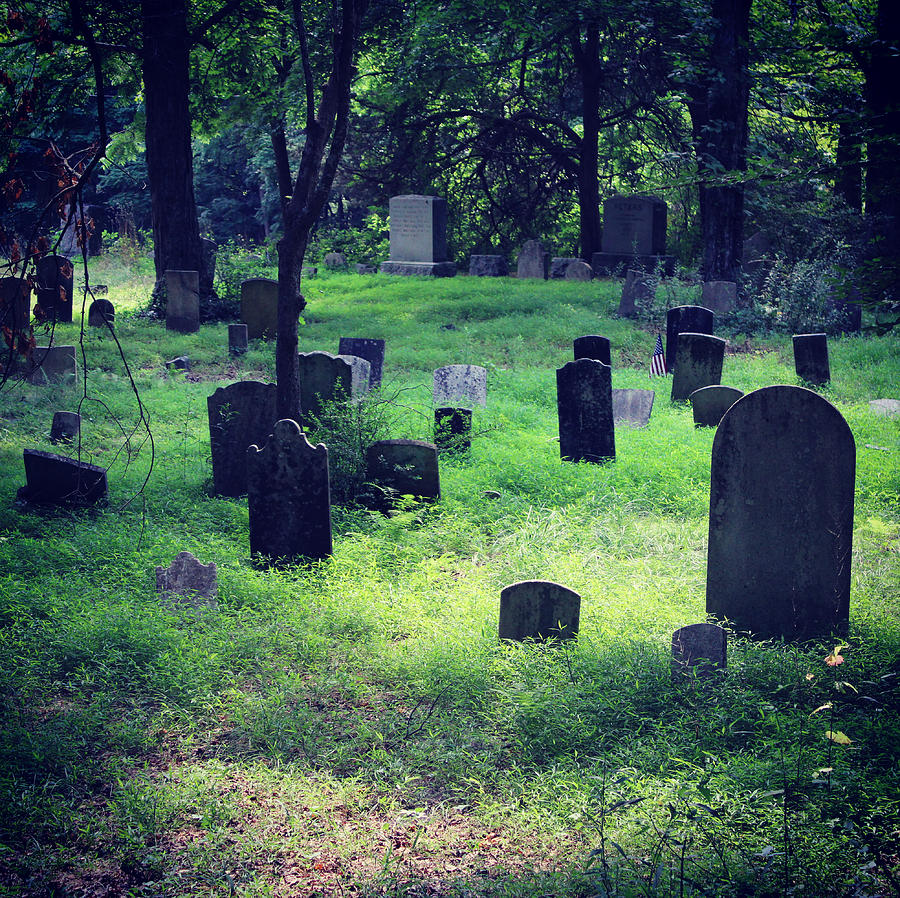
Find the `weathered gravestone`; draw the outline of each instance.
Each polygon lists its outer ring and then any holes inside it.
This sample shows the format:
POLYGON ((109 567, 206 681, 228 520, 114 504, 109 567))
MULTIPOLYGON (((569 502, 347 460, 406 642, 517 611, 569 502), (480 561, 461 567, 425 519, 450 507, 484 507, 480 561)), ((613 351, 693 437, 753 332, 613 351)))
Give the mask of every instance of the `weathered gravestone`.
POLYGON ((35 347, 28 363, 26 378, 28 382, 34 385, 48 385, 53 384, 76 385, 78 377, 78 369, 75 345, 54 345, 49 347, 35 347))
POLYGON ((409 495, 421 500, 436 500, 440 498, 440 482, 436 445, 424 441, 408 439, 380 440, 367 448, 366 480, 379 490, 379 496, 373 504, 383 511, 388 510, 397 497, 409 495))
POLYGON ((324 403, 352 401, 367 393, 370 377, 370 363, 361 357, 350 355, 334 355, 321 350, 308 353, 299 353, 299 362, 301 398, 301 414, 305 420, 321 415, 324 403))
POLYGON ((604 202, 601 252, 593 254, 591 261, 593 271, 597 276, 609 274, 622 266, 635 263, 645 270, 654 270, 661 265, 668 274, 674 269, 674 257, 666 255, 667 204, 661 198, 653 196, 612 196, 604 202))
POLYGON ((434 443, 439 451, 448 452, 463 452, 471 449, 472 410, 467 408, 440 407, 435 409, 434 416, 434 443))
POLYGON ((324 255, 323 262, 327 269, 336 271, 339 270, 345 270, 348 266, 347 260, 343 253, 337 252, 329 252, 324 255))
POLYGON ((651 416, 655 395, 654 390, 624 389, 612 389, 613 420, 615 426, 625 425, 635 427, 643 427, 648 424, 651 416))
POLYGON ((183 551, 178 554, 169 567, 156 566, 156 591, 161 601, 170 604, 188 604, 196 607, 215 606, 217 597, 217 570, 215 562, 204 565, 191 552, 183 551))
POLYGON ((167 270, 165 274, 166 290, 166 328, 180 333, 193 333, 199 331, 199 271, 167 270))
POLYGON ((869 402, 868 406, 875 414, 891 418, 900 417, 900 400, 896 399, 877 399, 869 402))
POLYGON ((711 281, 703 283, 701 291, 701 301, 704 307, 708 308, 717 313, 729 313, 737 307, 737 283, 729 281, 711 281))
POLYGON ((57 454, 27 449, 23 453, 27 485, 19 489, 17 495, 20 500, 40 504, 88 506, 107 499, 108 493, 106 469, 57 454))
POLYGON ((240 381, 216 390, 207 400, 213 476, 213 492, 217 495, 236 497, 247 494, 247 449, 252 444, 263 446, 277 418, 276 405, 276 386, 255 381, 240 381))
POLYGON ((435 196, 405 195, 392 197, 389 202, 390 236, 390 259, 380 264, 380 271, 387 274, 408 275, 426 275, 438 277, 455 276, 456 264, 449 260, 446 236, 447 218, 447 204, 445 199, 435 196))
POLYGON ((712 447, 706 612, 762 638, 804 639, 845 633, 848 628, 855 477, 855 443, 849 426, 835 407, 813 391, 793 386, 772 386, 753 391, 737 401, 721 419, 712 447))
POLYGON ((272 433, 264 446, 251 445, 247 450, 247 470, 250 547, 251 553, 275 560, 294 561, 324 559, 332 554, 328 452, 325 444, 311 445, 297 423, 289 418, 276 421, 272 433))
POLYGON ((530 640, 543 641, 550 639, 566 640, 578 636, 581 598, 577 592, 552 581, 536 580, 525 580, 510 585, 501 590, 498 634, 499 638, 518 641, 530 640))
POLYGON ((547 280, 548 279, 550 254, 541 240, 529 239, 523 245, 517 259, 517 278, 534 278, 547 280))
POLYGON ((470 365, 448 365, 435 370, 433 374, 433 401, 436 406, 478 405, 486 407, 486 369, 480 366, 470 365))
POLYGON ((114 323, 115 315, 115 310, 112 302, 107 299, 98 298, 94 300, 90 305, 88 309, 88 327, 97 327, 110 326, 114 323))
POLYGON ((469 276, 490 277, 495 277, 508 276, 509 272, 508 265, 505 257, 501 255, 478 255, 474 254, 470 256, 469 269, 469 276))
POLYGON ((659 279, 655 275, 646 273, 630 268, 626 273, 617 315, 621 317, 636 317, 639 307, 651 306, 654 300, 659 279))
POLYGON ((698 623, 683 627, 675 631, 672 636, 672 648, 671 675, 673 680, 681 680, 685 678, 707 679, 725 670, 727 666, 727 632, 721 627, 708 623, 698 623))
POLYGON ((569 266, 576 262, 583 261, 576 257, 553 257, 550 262, 549 279, 565 279, 569 266))
POLYGON ((73 318, 73 285, 74 269, 70 260, 63 256, 49 254, 38 259, 35 266, 36 272, 36 307, 40 307, 48 320, 71 322, 73 318))
POLYGON ((830 369, 827 336, 823 333, 794 335, 792 338, 796 375, 808 383, 819 384, 829 383, 830 379, 830 369))
POLYGON ((247 325, 248 339, 273 338, 277 335, 278 283, 275 280, 264 278, 256 278, 243 281, 241 285, 241 322, 247 325))
POLYGON ((688 397, 691 402, 695 426, 717 427, 725 413, 734 403, 744 395, 742 391, 735 388, 721 385, 711 385, 694 390, 688 397))
POLYGON ((66 411, 55 411, 52 421, 50 435, 50 442, 54 444, 62 442, 72 442, 77 438, 80 431, 80 427, 81 419, 78 413, 66 411))
POLYGON ((385 350, 385 340, 373 338, 355 338, 341 337, 339 341, 339 349, 338 354, 342 356, 355 356, 367 360, 370 365, 370 379, 369 386, 373 388, 380 386, 382 379, 385 350))
POLYGON ((31 288, 27 280, 16 276, 0 278, 0 327, 9 329, 13 331, 20 331, 28 326, 31 315, 30 300, 31 288))
POLYGON ((593 276, 592 266, 580 259, 572 262, 567 266, 564 276, 565 280, 587 282, 591 280, 593 276))
POLYGON ((611 367, 593 359, 580 359, 569 363, 557 370, 557 400, 561 458, 575 462, 586 461, 597 463, 615 457, 615 446, 611 380, 611 367))
POLYGON ((666 318, 666 350, 667 372, 671 373, 675 370, 677 351, 678 337, 681 332, 687 332, 712 335, 714 324, 714 314, 711 310, 701 306, 679 306, 668 310, 666 318))
POLYGON ((682 331, 678 337, 676 366, 673 375, 671 401, 686 401, 692 392, 703 387, 720 383, 726 344, 724 339, 706 334, 690 333, 682 331))
POLYGON ((609 339, 600 335, 585 335, 574 339, 573 343, 574 361, 583 358, 593 359, 611 366, 611 344, 609 339))
POLYGON ((240 323, 228 325, 228 350, 231 355, 241 355, 246 353, 248 349, 248 328, 246 324, 240 323))

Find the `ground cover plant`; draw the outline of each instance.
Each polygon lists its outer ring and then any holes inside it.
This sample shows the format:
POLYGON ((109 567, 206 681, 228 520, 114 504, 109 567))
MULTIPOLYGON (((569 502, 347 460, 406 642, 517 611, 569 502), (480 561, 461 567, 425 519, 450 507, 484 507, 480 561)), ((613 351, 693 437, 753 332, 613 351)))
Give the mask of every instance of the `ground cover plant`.
MULTIPOLYGON (((0 715, 0 895, 888 895, 900 892, 900 502, 900 422, 873 414, 866 400, 898 395, 899 335, 831 340, 832 383, 821 390, 849 421, 858 447, 850 633, 846 639, 798 645, 731 640, 728 671, 716 685, 670 682, 669 641, 675 627, 703 620, 711 431, 694 429, 689 406, 668 403, 669 380, 647 378, 656 329, 613 317, 620 286, 615 280, 581 284, 462 278, 444 281, 323 273, 303 285, 307 300, 300 349, 336 351, 340 336, 384 337, 387 347, 379 425, 396 437, 431 438, 431 371, 442 364, 475 363, 488 368, 488 407, 476 412, 472 451, 441 460, 442 501, 430 507, 411 505, 388 518, 349 504, 333 510, 335 557, 315 566, 260 569, 249 558, 246 499, 212 498, 206 396, 238 378, 274 378, 274 344, 258 340, 244 357, 228 357, 225 323, 181 336, 138 314, 153 284, 106 257, 93 277, 109 284, 127 370, 108 331, 85 332, 86 378, 77 389, 9 384, 0 395, 0 638, 4 655, 0 715), (569 465, 558 460, 554 370, 571 358, 572 337, 593 332, 613 340, 613 385, 658 390, 649 427, 617 430, 615 463, 569 465), (83 396, 81 456, 109 468, 111 504, 95 511, 60 512, 15 505, 26 446, 54 451, 47 438, 53 410, 75 409, 83 396), (526 577, 557 580, 582 594, 581 638, 565 646, 498 645, 496 634, 500 588, 526 577), (159 604, 153 571, 184 549, 219 566, 219 605, 201 614, 159 604), (132 379, 147 413, 153 445, 140 429, 132 379), (165 369, 165 361, 183 354, 193 361, 189 372, 165 369)), ((733 335, 722 381, 746 390, 774 383, 795 383, 789 334, 733 335)), ((79 342, 80 325, 58 325, 54 340, 79 342)), ((670 305, 692 294, 679 285, 671 290, 670 305)))

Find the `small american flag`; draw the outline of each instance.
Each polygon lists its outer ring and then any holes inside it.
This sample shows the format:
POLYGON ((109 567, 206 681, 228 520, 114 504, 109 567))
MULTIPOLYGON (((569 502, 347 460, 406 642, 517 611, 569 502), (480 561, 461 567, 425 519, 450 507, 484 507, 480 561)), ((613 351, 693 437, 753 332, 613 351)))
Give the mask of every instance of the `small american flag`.
POLYGON ((651 358, 650 369, 650 376, 664 376, 666 373, 666 365, 661 336, 659 333, 657 337, 654 350, 651 358))

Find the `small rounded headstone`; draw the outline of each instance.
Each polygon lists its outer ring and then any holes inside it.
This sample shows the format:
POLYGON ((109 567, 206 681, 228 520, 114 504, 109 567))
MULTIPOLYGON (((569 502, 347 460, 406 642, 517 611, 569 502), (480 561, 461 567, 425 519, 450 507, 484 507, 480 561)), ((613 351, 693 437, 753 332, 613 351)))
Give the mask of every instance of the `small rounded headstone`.
POLYGON ((879 399, 868 402, 869 407, 875 414, 892 418, 900 417, 900 400, 896 399, 879 399))
POLYGON ((593 271, 590 265, 586 262, 582 260, 573 260, 566 268, 564 278, 566 280, 570 280, 586 282, 591 280, 593 276, 593 271))
MULTIPOLYGON (((114 322, 115 312, 113 304, 107 299, 98 298, 94 300, 90 305, 88 311, 88 326, 93 327, 99 327, 110 325, 114 322)), ((99 289, 95 287, 95 292, 99 289)))
POLYGON ((328 252, 324 257, 324 266, 330 270, 342 270, 347 268, 347 262, 345 256, 339 252, 328 252))
POLYGON ((68 442, 74 441, 78 435, 80 430, 80 415, 76 413, 67 411, 56 411, 54 414, 51 427, 50 438, 51 443, 68 442))
POLYGON ((523 640, 571 639, 578 635, 581 597, 577 592, 555 582, 539 580, 526 580, 509 585, 501 591, 498 635, 500 639, 523 640))
POLYGON ((725 413, 744 393, 736 388, 720 385, 710 385, 693 391, 688 397, 692 406, 694 422, 697 427, 703 426, 716 427, 725 413))

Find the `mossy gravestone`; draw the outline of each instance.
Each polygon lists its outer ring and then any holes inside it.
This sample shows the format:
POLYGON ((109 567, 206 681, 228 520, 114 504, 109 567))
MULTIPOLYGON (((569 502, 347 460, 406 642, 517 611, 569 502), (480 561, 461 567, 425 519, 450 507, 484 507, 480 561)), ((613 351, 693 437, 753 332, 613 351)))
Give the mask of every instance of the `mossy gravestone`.
POLYGON ((611 343, 607 337, 599 335, 586 335, 575 338, 573 343, 574 360, 586 358, 597 360, 611 367, 611 343))
POLYGON ((332 555, 328 451, 324 444, 311 445, 297 423, 289 418, 276 421, 272 432, 263 448, 252 444, 247 450, 247 472, 250 550, 252 554, 283 562, 307 561, 323 559, 332 555))
POLYGON ((424 441, 409 439, 380 440, 369 446, 366 453, 366 480, 377 487, 380 493, 371 504, 381 511, 388 511, 399 497, 408 495, 418 499, 430 501, 440 499, 440 484, 437 448, 434 444, 424 441))
POLYGON ((161 601, 170 605, 189 605, 199 608, 204 606, 215 607, 217 600, 217 567, 214 562, 204 566, 191 552, 182 550, 175 558, 169 567, 156 566, 156 589, 161 601))
POLYGON ((367 360, 370 365, 369 387, 374 388, 380 386, 382 379, 383 368, 385 353, 385 339, 340 337, 338 353, 341 356, 354 356, 367 360))
POLYGON ((187 270, 167 270, 165 274, 166 292, 166 328, 180 333, 193 333, 199 331, 199 272, 187 270))
POLYGON ((555 582, 539 580, 526 580, 509 585, 501 591, 498 635, 500 639, 523 640, 571 639, 578 634, 581 598, 578 593, 555 582))
POLYGON ((468 407, 475 404, 486 407, 486 368, 474 365, 449 365, 436 369, 433 373, 433 403, 438 406, 463 406, 468 407))
POLYGON ((565 460, 599 462, 615 458, 615 445, 611 379, 611 367, 593 359, 580 359, 569 363, 557 370, 557 400, 561 457, 565 460))
POLYGON ((702 306, 679 306, 668 310, 666 318, 666 352, 667 372, 671 373, 675 370, 679 334, 683 332, 706 334, 712 334, 714 325, 714 315, 713 311, 702 306))
POLYGON ((814 392, 795 386, 770 386, 749 393, 732 405, 718 425, 712 452, 706 608, 708 613, 762 638, 805 639, 846 632, 848 626, 855 473, 855 444, 849 426, 835 407, 814 392))
POLYGON ((360 397, 368 391, 371 367, 367 360, 353 355, 335 355, 322 351, 299 354, 299 370, 301 393, 301 409, 304 422, 308 423, 310 418, 321 416, 324 404, 331 402, 346 402, 360 397))
POLYGON ((724 339, 710 335, 682 332, 678 337, 677 359, 672 381, 671 401, 685 401, 695 391, 703 387, 719 384, 721 379, 726 343, 724 339))
POLYGON ((736 388, 720 385, 710 385, 695 390, 688 396, 692 406, 694 423, 696 427, 706 426, 717 427, 725 413, 744 393, 736 388))

